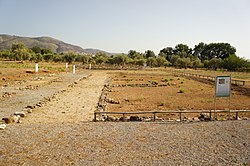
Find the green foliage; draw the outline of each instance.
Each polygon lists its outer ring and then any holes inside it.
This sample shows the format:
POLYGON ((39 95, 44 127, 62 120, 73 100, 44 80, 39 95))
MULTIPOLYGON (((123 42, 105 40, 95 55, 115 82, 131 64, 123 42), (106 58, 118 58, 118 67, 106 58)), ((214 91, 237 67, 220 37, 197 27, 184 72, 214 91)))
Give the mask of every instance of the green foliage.
POLYGON ((149 82, 153 85, 158 85, 158 82, 155 80, 150 80, 149 82))
POLYGON ((147 59, 151 57, 154 58, 156 58, 155 53, 153 51, 149 50, 147 50, 146 52, 145 50, 145 55, 147 59))
POLYGON ((223 64, 223 68, 224 68, 230 71, 234 71, 238 70, 242 68, 248 68, 250 67, 249 64, 250 62, 249 62, 246 60, 242 58, 238 57, 235 55, 230 55, 228 58, 224 59, 223 64))
POLYGON ((164 106, 164 102, 160 102, 158 106, 164 106))
POLYGON ((166 63, 167 65, 167 60, 163 57, 158 57, 156 58, 157 64, 158 67, 165 66, 166 63))
POLYGON ((184 89, 180 89, 178 93, 185 93, 187 91, 184 89))
POLYGON ((152 57, 149 57, 147 60, 147 65, 151 67, 153 67, 157 65, 157 61, 156 58, 152 57))
POLYGON ((76 57, 76 54, 72 53, 74 52, 69 52, 67 53, 66 53, 62 56, 64 57, 62 57, 64 62, 68 62, 70 64, 74 62, 76 57))
POLYGON ((171 78, 165 78, 160 81, 165 82, 173 81, 173 79, 171 78))
POLYGON ((186 58, 178 58, 175 64, 177 67, 181 68, 185 68, 186 70, 187 67, 191 67, 191 63, 192 65, 190 58, 188 57, 186 58))
POLYGON ((222 66, 222 59, 220 58, 212 58, 208 63, 208 68, 216 70, 222 66))

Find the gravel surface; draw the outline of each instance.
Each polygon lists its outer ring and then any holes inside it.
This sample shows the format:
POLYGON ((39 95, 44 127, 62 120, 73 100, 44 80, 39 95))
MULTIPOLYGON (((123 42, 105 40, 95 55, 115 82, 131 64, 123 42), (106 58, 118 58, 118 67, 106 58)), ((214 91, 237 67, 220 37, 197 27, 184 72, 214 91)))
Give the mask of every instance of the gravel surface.
POLYGON ((0 165, 96 165, 239 165, 250 164, 250 142, 249 138, 250 128, 250 121, 225 121, 223 122, 204 122, 185 124, 147 123, 134 123, 130 122, 126 123, 91 122, 47 124, 24 124, 8 126, 8 129, 0 132, 0 165))
POLYGON ((27 115, 20 124, 8 124, 5 130, 0 130, 0 166, 13 165, 121 165, 207 165, 250 165, 250 120, 238 121, 229 121, 186 123, 175 123, 119 122, 89 122, 91 120, 104 84, 108 77, 107 72, 91 72, 92 76, 77 82, 72 88, 65 85, 64 92, 58 94, 49 102, 40 107, 35 108, 32 113, 27 115))

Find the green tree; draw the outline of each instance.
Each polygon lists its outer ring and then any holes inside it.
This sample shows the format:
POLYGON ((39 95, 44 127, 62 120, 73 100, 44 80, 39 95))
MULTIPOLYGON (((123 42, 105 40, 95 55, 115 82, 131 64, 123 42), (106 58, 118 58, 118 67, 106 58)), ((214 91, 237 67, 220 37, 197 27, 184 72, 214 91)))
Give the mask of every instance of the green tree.
POLYGON ((120 54, 114 57, 114 63, 120 65, 125 66, 130 60, 130 58, 125 54, 120 54))
POLYGON ((77 55, 72 52, 68 52, 63 55, 63 59, 64 61, 69 63, 70 64, 74 62, 76 57, 76 56, 77 55))
POLYGON ((204 51, 206 47, 206 44, 202 42, 198 43, 200 44, 194 46, 193 53, 193 55, 199 57, 199 59, 201 59, 205 60, 206 58, 204 55, 204 51))
POLYGON ((222 66, 222 59, 220 58, 213 58, 208 62, 208 66, 211 70, 212 69, 216 70, 222 66))
POLYGON ((23 43, 13 43, 11 48, 12 54, 13 61, 14 60, 29 60, 31 56, 30 54, 30 50, 28 48, 27 49, 23 43))
POLYGON ((180 68, 184 68, 187 69, 185 68, 191 67, 191 61, 189 57, 185 58, 178 58, 176 62, 176 66, 180 68))
POLYGON ((227 58, 223 60, 223 68, 224 68, 230 71, 234 71, 238 70, 242 68, 246 68, 249 67, 249 63, 248 65, 249 62, 243 58, 238 57, 234 54, 231 55, 227 58))
POLYGON ((211 60, 213 58, 219 58, 224 59, 228 57, 229 57, 229 55, 235 54, 236 50, 235 48, 228 43, 211 43, 207 45, 206 44, 201 56, 202 60, 211 60))
POLYGON ((156 59, 157 63, 157 66, 162 67, 160 66, 164 66, 167 61, 164 57, 159 57, 159 55, 156 59))
POLYGON ((173 50, 175 55, 179 55, 181 58, 186 57, 187 57, 192 53, 192 49, 190 48, 185 44, 179 44, 177 45, 176 45, 174 50, 173 50))
POLYGON ((147 65, 151 67, 151 68, 157 65, 157 63, 156 58, 152 57, 149 57, 147 60, 147 65))
POLYGON ((191 63, 192 63, 192 67, 195 69, 200 68, 198 67, 202 67, 202 63, 200 59, 198 57, 194 59, 191 63))
POLYGON ((145 55, 147 59, 150 57, 156 58, 154 57, 156 57, 154 52, 150 50, 146 50, 148 51, 145 51, 145 55))
POLYGON ((43 57, 44 60, 48 62, 48 61, 52 61, 54 56, 54 54, 52 53, 47 53, 49 54, 44 54, 43 57))

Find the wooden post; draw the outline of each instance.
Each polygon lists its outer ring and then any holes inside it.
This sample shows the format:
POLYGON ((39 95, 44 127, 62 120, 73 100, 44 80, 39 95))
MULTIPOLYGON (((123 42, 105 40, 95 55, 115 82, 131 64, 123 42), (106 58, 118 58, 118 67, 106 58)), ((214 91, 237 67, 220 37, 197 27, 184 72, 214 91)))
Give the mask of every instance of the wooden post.
POLYGON ((211 122, 212 120, 212 113, 210 109, 209 116, 211 122))
POLYGON ((94 122, 96 122, 96 112, 94 112, 94 122))
POLYGON ((180 113, 180 122, 182 122, 182 116, 180 111, 179 115, 180 113))
POLYGON ((238 120, 238 112, 236 112, 236 120, 238 120))
POLYGON ((154 113, 154 120, 153 118, 154 122, 156 119, 156 113, 154 111, 153 115, 154 113))
POLYGON ((123 112, 123 122, 125 122, 125 114, 123 112))
POLYGON ((230 109, 228 112, 228 120, 230 120, 230 115, 231 117, 230 113, 230 109))

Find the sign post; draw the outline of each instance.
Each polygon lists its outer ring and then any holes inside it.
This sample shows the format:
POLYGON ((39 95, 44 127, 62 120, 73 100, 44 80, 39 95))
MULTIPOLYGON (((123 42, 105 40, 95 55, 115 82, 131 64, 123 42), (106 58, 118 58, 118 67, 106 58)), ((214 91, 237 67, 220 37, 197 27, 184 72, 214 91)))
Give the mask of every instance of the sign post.
POLYGON ((217 76, 215 80, 215 87, 214 104, 214 121, 216 118, 216 98, 219 97, 228 97, 229 99, 229 120, 230 118, 230 112, 231 100, 230 102, 231 98, 231 76, 217 76))

